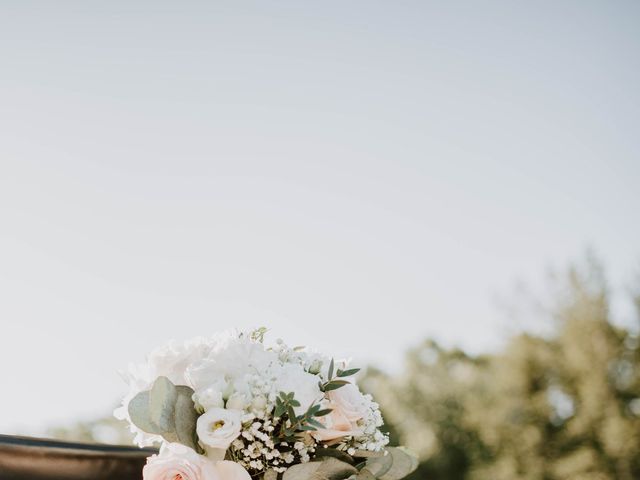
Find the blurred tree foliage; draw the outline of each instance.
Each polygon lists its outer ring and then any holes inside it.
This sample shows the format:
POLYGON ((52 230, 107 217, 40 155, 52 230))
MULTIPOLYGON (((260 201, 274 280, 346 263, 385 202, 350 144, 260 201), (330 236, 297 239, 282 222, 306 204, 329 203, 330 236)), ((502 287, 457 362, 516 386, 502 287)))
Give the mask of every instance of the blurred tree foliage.
MULTIPOLYGON (((503 350, 491 355, 471 356, 460 350, 443 348, 430 340, 407 352, 406 367, 400 376, 392 376, 371 368, 360 382, 364 389, 373 393, 381 405, 393 443, 407 445, 420 455, 422 464, 410 479, 451 480, 640 480, 640 343, 637 332, 615 326, 611 321, 609 292, 601 268, 591 260, 585 268, 572 268, 558 284, 548 311, 553 327, 551 335, 522 334, 511 338, 503 350)), ((110 418, 52 430, 51 436, 73 440, 131 444, 131 436, 120 421, 110 418)), ((633 297, 637 319, 640 312, 640 294, 633 297)))
POLYGON ((108 416, 91 421, 83 421, 70 425, 53 428, 49 429, 47 433, 49 437, 67 441, 123 445, 133 445, 133 435, 129 430, 125 421, 119 420, 112 416, 108 416))
MULTIPOLYGON (((503 350, 497 354, 474 357, 457 350, 446 350, 429 340, 407 353, 405 371, 398 377, 392 377, 371 369, 361 384, 376 396, 382 407, 393 441, 411 447, 419 454, 422 464, 412 477, 437 480, 556 480, 628 480, 640 478, 640 351, 637 333, 614 326, 610 319, 609 294, 600 266, 591 261, 585 269, 572 268, 556 294, 551 312, 554 323, 553 334, 544 337, 522 334, 511 339, 503 350)), ((634 302, 640 307, 640 296, 634 302)))

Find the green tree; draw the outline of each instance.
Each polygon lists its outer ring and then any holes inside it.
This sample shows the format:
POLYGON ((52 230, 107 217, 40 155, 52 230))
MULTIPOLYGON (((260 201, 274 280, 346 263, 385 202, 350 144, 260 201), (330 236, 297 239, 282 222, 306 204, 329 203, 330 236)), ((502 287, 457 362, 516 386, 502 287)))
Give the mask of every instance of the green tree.
POLYGON ((460 350, 445 350, 433 341, 426 341, 407 353, 405 369, 402 374, 392 379, 378 371, 369 371, 361 383, 364 389, 374 392, 375 397, 381 404, 384 417, 389 425, 392 444, 408 444, 422 460, 421 465, 411 478, 427 478, 437 480, 461 480, 466 478, 473 463, 482 461, 486 452, 475 431, 467 427, 464 421, 465 407, 472 397, 482 394, 479 390, 484 388, 487 372, 487 358, 471 358, 460 350))
POLYGON ((546 337, 522 334, 512 338, 501 352, 483 357, 471 357, 458 350, 446 350, 431 342, 426 342, 408 353, 406 370, 401 376, 391 378, 378 373, 364 382, 379 399, 398 441, 414 448, 423 461, 414 478, 450 479, 541 480, 623 480, 640 478, 640 352, 636 333, 614 325, 611 320, 608 288, 601 268, 592 260, 582 269, 572 268, 560 284, 549 312, 554 321, 554 332, 546 337))

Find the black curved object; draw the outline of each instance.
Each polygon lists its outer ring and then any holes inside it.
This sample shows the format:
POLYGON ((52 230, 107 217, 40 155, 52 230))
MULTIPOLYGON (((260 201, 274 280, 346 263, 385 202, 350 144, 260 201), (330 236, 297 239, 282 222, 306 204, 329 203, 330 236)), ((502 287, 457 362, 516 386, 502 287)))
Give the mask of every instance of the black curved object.
POLYGON ((147 457, 158 452, 153 449, 140 449, 132 447, 77 443, 35 438, 0 435, 0 480, 142 480, 142 470, 147 457))

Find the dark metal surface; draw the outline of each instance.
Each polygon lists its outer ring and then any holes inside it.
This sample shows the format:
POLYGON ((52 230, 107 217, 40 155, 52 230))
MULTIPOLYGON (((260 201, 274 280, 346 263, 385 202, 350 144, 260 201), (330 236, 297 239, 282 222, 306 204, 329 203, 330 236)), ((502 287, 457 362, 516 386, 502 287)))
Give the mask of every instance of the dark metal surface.
POLYGON ((134 447, 114 446, 76 443, 14 436, 0 435, 0 480, 141 480, 146 457, 156 452, 152 449, 139 449, 134 447))

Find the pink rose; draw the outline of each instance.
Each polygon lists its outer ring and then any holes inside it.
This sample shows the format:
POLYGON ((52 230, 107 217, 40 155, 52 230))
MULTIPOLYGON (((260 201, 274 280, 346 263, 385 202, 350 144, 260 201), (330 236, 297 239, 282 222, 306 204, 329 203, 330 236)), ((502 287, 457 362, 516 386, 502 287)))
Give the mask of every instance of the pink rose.
POLYGON ((329 403, 326 407, 334 409, 331 413, 321 418, 320 421, 324 424, 325 428, 321 428, 311 433, 318 441, 329 441, 338 439, 347 436, 358 436, 362 434, 362 430, 358 428, 356 424, 348 420, 348 419, 335 404, 329 403))
POLYGON ((180 444, 172 443, 164 443, 161 448, 159 455, 153 455, 147 459, 147 463, 143 469, 143 480, 251 480, 248 472, 240 465, 234 462, 226 461, 213 461, 204 456, 198 454, 190 448, 180 444))
POLYGON ((332 412, 328 415, 321 417, 320 421, 325 425, 324 429, 319 429, 312 434, 319 441, 330 441, 339 439, 348 436, 359 436, 363 434, 362 430, 358 427, 357 422, 363 418, 367 412, 367 403, 363 395, 355 384, 348 384, 327 393, 328 403, 325 408, 331 408, 332 412))
POLYGON ((335 390, 328 392, 328 398, 335 408, 351 422, 356 422, 364 418, 367 413, 368 403, 356 385, 349 383, 335 390))
POLYGON ((166 443, 161 446, 160 454, 149 457, 143 471, 143 480, 213 480, 217 479, 214 463, 202 455, 198 455, 195 451, 190 448, 180 444, 172 443, 166 443))

